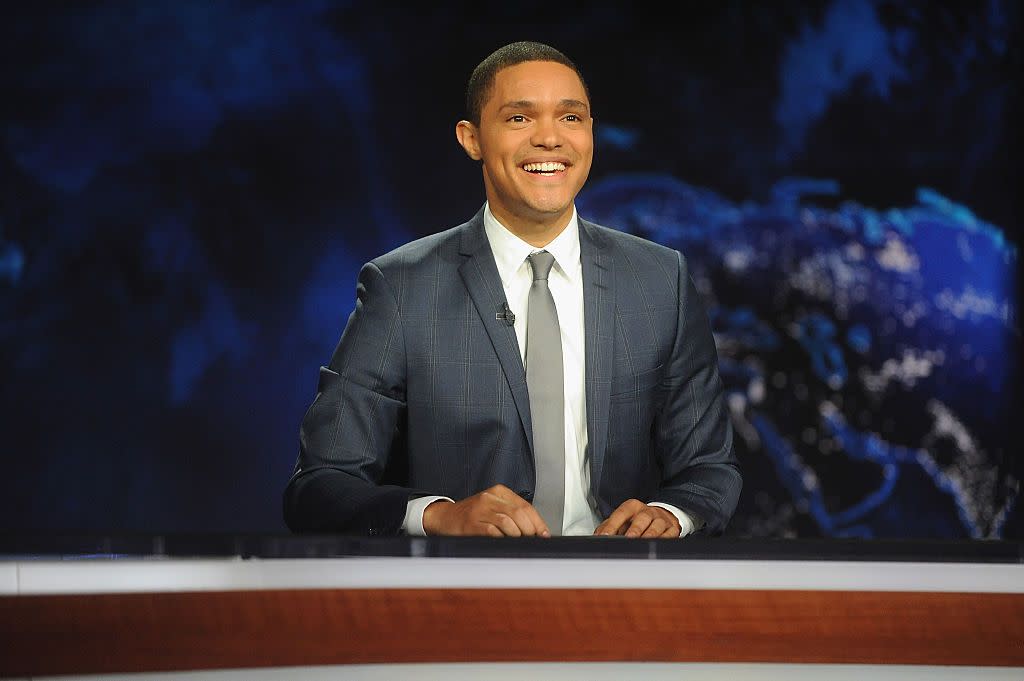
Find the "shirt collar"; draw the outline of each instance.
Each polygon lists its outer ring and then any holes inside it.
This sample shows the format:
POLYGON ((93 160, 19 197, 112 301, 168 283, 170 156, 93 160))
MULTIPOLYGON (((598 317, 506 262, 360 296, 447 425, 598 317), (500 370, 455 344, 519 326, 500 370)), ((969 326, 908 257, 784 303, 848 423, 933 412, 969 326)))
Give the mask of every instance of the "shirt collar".
POLYGON ((491 211, 488 202, 485 206, 483 218, 485 232, 491 247, 502 284, 506 284, 532 253, 544 250, 552 254, 556 264, 570 280, 574 281, 579 269, 580 257, 580 247, 577 212, 574 205, 570 221, 559 235, 543 248, 534 247, 514 234, 498 221, 491 211))

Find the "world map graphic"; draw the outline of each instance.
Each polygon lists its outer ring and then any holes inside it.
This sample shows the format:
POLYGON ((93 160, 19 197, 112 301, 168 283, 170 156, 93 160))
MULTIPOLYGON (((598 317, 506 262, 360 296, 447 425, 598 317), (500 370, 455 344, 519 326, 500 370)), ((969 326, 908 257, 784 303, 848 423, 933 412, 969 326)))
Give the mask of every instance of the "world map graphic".
POLYGON ((644 176, 608 177, 585 193, 579 211, 592 219, 679 249, 688 259, 693 276, 709 310, 743 467, 759 471, 757 480, 778 480, 746 497, 732 530, 760 536, 801 536, 891 537, 900 535, 998 537, 1018 495, 1015 478, 997 478, 1014 412, 1007 409, 1001 396, 1020 376, 1020 340, 1013 297, 1018 253, 999 229, 931 190, 921 187, 916 204, 878 211, 846 200, 835 210, 816 206, 814 196, 836 197, 841 188, 832 180, 788 179, 777 184, 770 204, 737 204, 673 178, 644 176))

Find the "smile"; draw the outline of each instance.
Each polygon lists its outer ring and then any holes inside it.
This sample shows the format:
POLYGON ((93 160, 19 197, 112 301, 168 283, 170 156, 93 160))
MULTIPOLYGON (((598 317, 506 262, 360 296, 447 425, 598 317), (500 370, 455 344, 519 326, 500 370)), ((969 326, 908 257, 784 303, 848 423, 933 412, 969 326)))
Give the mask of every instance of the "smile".
POLYGON ((531 173, 546 174, 552 174, 556 172, 560 172, 566 170, 566 165, 561 162, 551 161, 553 162, 529 163, 523 164, 522 168, 526 171, 531 173))

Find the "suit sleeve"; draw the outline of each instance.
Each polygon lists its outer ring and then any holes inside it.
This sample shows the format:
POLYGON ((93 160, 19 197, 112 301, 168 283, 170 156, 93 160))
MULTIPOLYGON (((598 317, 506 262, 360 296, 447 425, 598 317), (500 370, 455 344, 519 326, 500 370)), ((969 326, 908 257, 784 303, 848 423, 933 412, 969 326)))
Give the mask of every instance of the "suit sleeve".
POLYGON ((685 258, 677 251, 679 308, 675 336, 663 383, 667 391, 666 400, 654 424, 654 444, 662 465, 663 482, 654 500, 670 504, 704 521, 703 532, 714 535, 721 534, 736 508, 743 482, 733 447, 733 431, 723 396, 723 386, 719 373, 717 352, 705 308, 689 274, 685 258))
POLYGON ((397 534, 403 521, 408 500, 415 493, 403 487, 379 484, 400 435, 405 409, 406 360, 401 318, 396 299, 381 270, 371 262, 362 267, 358 278, 356 303, 328 367, 321 367, 317 394, 301 422, 298 461, 284 493, 284 521, 294 532, 340 532, 364 535, 397 534))

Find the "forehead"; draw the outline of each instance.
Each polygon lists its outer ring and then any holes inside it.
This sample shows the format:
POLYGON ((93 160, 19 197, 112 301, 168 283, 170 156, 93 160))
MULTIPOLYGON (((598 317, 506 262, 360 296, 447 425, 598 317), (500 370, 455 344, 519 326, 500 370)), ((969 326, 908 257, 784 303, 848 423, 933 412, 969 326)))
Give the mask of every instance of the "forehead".
POLYGON ((491 95, 485 107, 499 107, 509 101, 530 101, 538 104, 551 103, 569 99, 583 101, 589 104, 583 84, 574 70, 560 63, 547 61, 529 61, 502 69, 496 73, 491 95))

